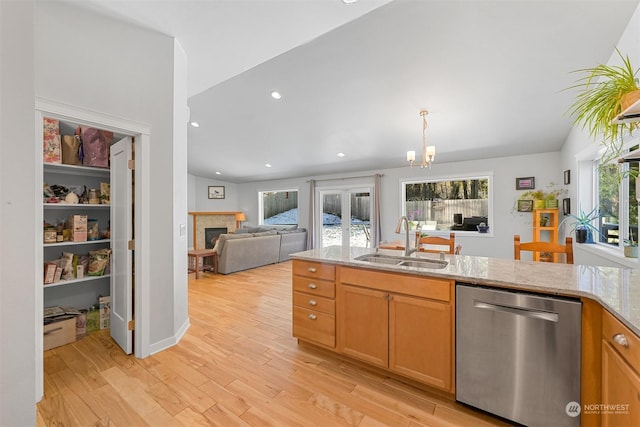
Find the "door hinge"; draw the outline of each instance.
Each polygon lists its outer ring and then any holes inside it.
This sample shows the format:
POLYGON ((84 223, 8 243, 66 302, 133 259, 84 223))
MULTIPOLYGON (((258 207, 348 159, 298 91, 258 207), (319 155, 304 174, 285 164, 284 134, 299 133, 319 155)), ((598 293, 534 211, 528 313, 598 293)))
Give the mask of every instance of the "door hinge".
POLYGON ((128 249, 130 250, 134 250, 135 248, 135 239, 134 241, 133 239, 128 241, 128 249))
POLYGON ((135 319, 134 321, 133 319, 128 322, 128 330, 131 331, 135 330, 135 319))
POLYGON ((131 159, 132 160, 128 160, 128 169, 133 170, 135 169, 135 160, 131 159))

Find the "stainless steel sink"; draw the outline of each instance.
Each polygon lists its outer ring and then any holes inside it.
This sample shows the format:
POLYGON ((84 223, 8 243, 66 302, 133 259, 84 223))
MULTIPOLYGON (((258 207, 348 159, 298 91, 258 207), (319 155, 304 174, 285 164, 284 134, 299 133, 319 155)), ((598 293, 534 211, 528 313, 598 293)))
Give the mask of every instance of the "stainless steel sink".
POLYGON ((401 256, 397 256, 375 253, 377 254, 367 254, 356 257, 355 260, 373 263, 391 265, 395 265, 409 267, 435 269, 440 269, 444 268, 448 265, 447 261, 424 258, 414 258, 401 256))
POLYGON ((446 267, 448 265, 447 261, 434 260, 430 259, 417 259, 413 260, 408 260, 402 261, 397 265, 403 266, 421 268, 441 269, 446 267))

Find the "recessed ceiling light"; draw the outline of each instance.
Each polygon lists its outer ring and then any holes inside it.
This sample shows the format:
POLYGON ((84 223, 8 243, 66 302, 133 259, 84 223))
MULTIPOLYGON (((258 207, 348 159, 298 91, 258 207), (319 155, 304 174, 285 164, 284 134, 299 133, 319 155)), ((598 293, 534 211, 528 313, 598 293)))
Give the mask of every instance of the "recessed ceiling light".
POLYGON ((221 175, 221 172, 217 171, 214 173, 217 175, 221 175))
POLYGON ((341 152, 339 152, 336 154, 338 158, 339 156, 340 158, 345 157, 345 154, 341 152))
POLYGON ((195 122, 190 122, 190 124, 191 126, 196 128, 199 127, 199 123, 195 122))
POLYGON ((358 0, 342 0, 343 3, 347 5, 353 4, 358 2, 358 0))
POLYGON ((282 98, 282 96, 278 91, 275 91, 271 92, 272 99, 273 98, 278 100, 282 98))
POLYGON ((264 167, 271 168, 272 166, 272 165, 268 163, 264 165, 266 166, 264 167))

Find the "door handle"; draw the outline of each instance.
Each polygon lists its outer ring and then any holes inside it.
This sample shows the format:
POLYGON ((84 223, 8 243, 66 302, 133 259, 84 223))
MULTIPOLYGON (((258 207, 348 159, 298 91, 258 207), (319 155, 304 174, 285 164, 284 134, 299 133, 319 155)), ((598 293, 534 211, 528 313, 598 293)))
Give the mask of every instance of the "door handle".
POLYGON ((316 268, 313 267, 309 267, 308 270, 309 272, 313 273, 317 272, 316 268))
POLYGON ((309 283, 308 286, 309 289, 317 289, 317 285, 313 283, 309 283))
POLYGON ((318 317, 314 314, 309 314, 308 317, 310 320, 316 320, 317 318, 318 317))
POLYGON ((314 306, 318 305, 316 304, 318 303, 314 300, 312 299, 308 301, 309 305, 314 306))
POLYGON ((554 322, 558 322, 558 314, 556 313, 547 312, 518 307, 514 307, 489 303, 474 301, 474 308, 484 309, 497 312, 501 312, 531 318, 554 322))
POLYGON ((621 346, 627 348, 629 347, 629 343, 628 340, 625 335, 621 333, 617 333, 612 337, 615 342, 621 346))

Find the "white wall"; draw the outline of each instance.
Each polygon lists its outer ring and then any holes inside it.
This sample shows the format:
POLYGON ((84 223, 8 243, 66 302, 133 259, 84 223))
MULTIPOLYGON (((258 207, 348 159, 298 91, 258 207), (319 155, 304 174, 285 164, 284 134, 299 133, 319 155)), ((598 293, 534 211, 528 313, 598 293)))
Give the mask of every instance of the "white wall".
POLYGON ((41 152, 36 152, 33 142, 36 134, 34 119, 35 110, 34 85, 34 7, 33 1, 0 1, 0 134, 0 343, 0 426, 26 426, 35 425, 35 401, 36 397, 35 376, 36 367, 35 348, 35 282, 43 279, 35 277, 36 267, 34 255, 36 242, 36 205, 42 183, 35 183, 36 165, 41 158, 41 152))
POLYGON ((183 335, 189 325, 188 308, 188 278, 186 274, 188 261, 186 255, 188 240, 188 195, 186 190, 188 185, 187 168, 187 124, 189 117, 187 105, 188 92, 187 87, 187 58, 186 53, 178 41, 174 39, 174 61, 173 86, 174 90, 173 107, 174 114, 173 123, 173 228, 174 241, 173 246, 173 260, 174 264, 173 277, 173 296, 174 318, 173 332, 175 340, 183 335))
MULTIPOLYGON (((237 184, 228 182, 201 177, 193 175, 189 175, 188 180, 188 212, 234 212, 238 211, 238 189, 237 184), (208 199, 208 186, 225 186, 225 199, 208 199)), ((193 249, 193 217, 189 215, 188 222, 188 247, 193 249)))
MULTIPOLYGON (((434 163, 431 170, 406 167, 358 173, 351 176, 373 175, 378 172, 383 173, 381 193, 382 197, 381 209, 382 233, 381 239, 389 241, 401 239, 394 231, 401 213, 401 181, 426 177, 438 179, 464 175, 493 174, 493 212, 492 235, 482 235, 475 233, 469 236, 458 234, 457 239, 463 246, 463 254, 509 258, 513 258, 513 234, 520 234, 525 241, 532 237, 532 213, 518 213, 514 208, 518 197, 523 191, 515 191, 515 178, 531 176, 536 177, 536 188, 546 188, 548 184, 554 183, 562 187, 563 174, 559 151, 526 156, 496 158, 464 162, 446 163, 434 163)), ((257 223, 258 209, 258 191, 290 189, 298 189, 299 211, 299 225, 308 228, 309 185, 307 181, 310 177, 291 179, 238 184, 238 209, 247 212, 247 223, 257 223)), ((337 180, 329 182, 319 182, 318 187, 329 185, 348 185, 374 181, 360 178, 353 180, 337 180)), ((350 176, 344 175, 313 177, 321 179, 350 176)))
POLYGON ((186 264, 186 239, 179 237, 179 225, 186 222, 186 128, 183 132, 178 128, 186 125, 186 88, 176 80, 184 79, 186 65, 176 64, 185 56, 176 51, 173 38, 139 28, 75 7, 68 2, 36 2, 36 96, 145 124, 151 129, 149 167, 151 190, 145 197, 150 201, 150 217, 145 219, 151 231, 148 257, 153 262, 147 279, 153 289, 146 302, 150 313, 149 344, 156 350, 171 344, 179 332, 176 325, 185 325, 187 283, 186 264))
MULTIPOLYGON (((593 189, 591 171, 583 170, 580 176, 578 166, 579 160, 592 153, 596 153, 601 147, 601 141, 590 136, 588 130, 583 129, 579 126, 574 126, 571 131, 562 149, 561 154, 562 169, 571 169, 572 179, 569 188, 569 195, 572 205, 572 213, 577 213, 580 208, 588 212, 591 208, 593 189)), ((583 247, 579 245, 574 248, 575 256, 575 262, 581 264, 608 266, 637 267, 638 263, 622 257, 620 253, 616 254, 609 250, 603 250, 599 251, 591 247, 583 247)), ((631 18, 624 32, 616 46, 623 55, 628 55, 632 64, 636 69, 640 67, 640 5, 631 18)), ((614 49, 607 63, 613 65, 619 65, 621 61, 619 55, 614 49)), ((584 64, 585 68, 592 67, 598 64, 584 64)), ((637 130, 635 136, 639 135, 637 130)))

